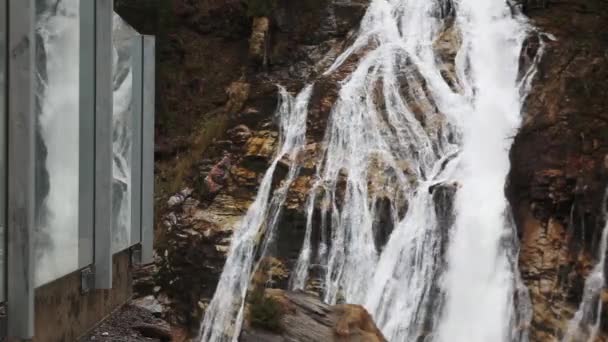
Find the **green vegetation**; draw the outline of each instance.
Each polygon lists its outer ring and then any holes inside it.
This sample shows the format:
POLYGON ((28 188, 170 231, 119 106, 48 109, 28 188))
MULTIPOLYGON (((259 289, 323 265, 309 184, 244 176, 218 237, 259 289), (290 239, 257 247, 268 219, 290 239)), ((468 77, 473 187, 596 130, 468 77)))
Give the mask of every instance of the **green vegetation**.
POLYGON ((170 194, 174 193, 180 190, 183 186, 184 181, 192 171, 194 162, 200 159, 200 158, 211 144, 225 132, 228 127, 228 118, 221 109, 218 113, 206 119, 195 132, 194 137, 190 143, 190 150, 184 155, 182 155, 178 162, 172 166, 173 174, 170 178, 172 181, 168 189, 170 194))
POLYGON ((247 7, 247 12, 248 16, 253 17, 265 17, 270 16, 277 6, 277 0, 243 0, 247 7))
POLYGON ((280 332, 281 328, 280 321, 283 315, 283 312, 279 303, 274 298, 266 296, 263 286, 259 286, 249 294, 249 319, 250 323, 253 327, 269 331, 280 332))

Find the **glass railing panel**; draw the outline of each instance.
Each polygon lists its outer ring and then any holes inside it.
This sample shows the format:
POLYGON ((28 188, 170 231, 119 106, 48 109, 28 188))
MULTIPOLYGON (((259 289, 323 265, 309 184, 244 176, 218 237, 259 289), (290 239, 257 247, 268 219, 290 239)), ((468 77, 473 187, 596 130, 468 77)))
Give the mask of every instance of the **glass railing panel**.
POLYGON ((133 55, 133 40, 140 35, 118 15, 114 13, 113 30, 113 46, 114 50, 113 69, 113 150, 114 155, 113 162, 113 197, 112 252, 118 252, 140 241, 132 241, 132 197, 132 181, 134 124, 133 115, 133 55))
POLYGON ((7 157, 6 153, 7 149, 6 123, 7 125, 6 97, 7 87, 6 89, 7 67, 7 39, 6 3, 0 3, 0 303, 6 299, 6 291, 5 287, 6 281, 5 276, 6 246, 6 224, 7 220, 6 211, 7 205, 6 201, 7 195, 7 157))
POLYGON ((74 271, 79 268, 78 248, 79 244, 78 210, 79 196, 79 61, 80 54, 79 45, 79 0, 37 0, 36 27, 36 103, 37 121, 36 144, 36 228, 35 235, 36 267, 35 282, 38 286, 49 282, 74 271))

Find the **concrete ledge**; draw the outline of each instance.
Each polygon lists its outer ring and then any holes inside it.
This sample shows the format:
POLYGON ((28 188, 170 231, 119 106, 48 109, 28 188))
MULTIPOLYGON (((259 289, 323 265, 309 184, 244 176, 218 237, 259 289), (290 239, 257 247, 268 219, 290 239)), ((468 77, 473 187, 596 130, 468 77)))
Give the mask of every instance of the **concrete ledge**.
POLYGON ((91 290, 85 294, 81 294, 81 275, 80 270, 37 289, 35 295, 35 333, 34 342, 66 342, 77 341, 79 337, 85 334, 116 309, 128 301, 132 295, 132 277, 130 267, 130 251, 126 250, 113 256, 113 277, 111 290, 91 290))

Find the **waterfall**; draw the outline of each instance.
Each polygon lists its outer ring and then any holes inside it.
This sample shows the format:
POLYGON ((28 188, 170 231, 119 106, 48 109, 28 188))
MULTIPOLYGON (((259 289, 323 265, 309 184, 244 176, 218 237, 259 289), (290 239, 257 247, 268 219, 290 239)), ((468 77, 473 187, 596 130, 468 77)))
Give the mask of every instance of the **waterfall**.
POLYGON ((279 88, 280 100, 276 114, 280 133, 279 145, 276 154, 262 180, 256 198, 234 232, 228 256, 213 299, 207 308, 199 333, 201 341, 212 341, 216 342, 231 341, 237 341, 241 328, 244 312, 245 299, 251 276, 256 266, 254 258, 258 246, 262 247, 260 251, 264 256, 266 248, 272 241, 280 212, 286 198, 287 190, 297 175, 299 168, 296 158, 305 144, 306 121, 309 100, 312 92, 312 86, 307 86, 295 99, 283 88, 279 88), (289 164, 289 172, 278 189, 272 190, 273 179, 278 163, 286 157, 289 164))
MULTIPOLYGON (((329 117, 315 178, 306 206, 307 224, 302 248, 290 280, 291 289, 305 289, 310 278, 321 284, 322 300, 331 304, 342 302, 365 305, 389 341, 526 341, 528 335, 519 328, 530 318, 517 268, 517 240, 504 190, 509 164, 508 151, 520 122, 522 105, 535 70, 534 63, 520 74, 519 58, 524 40, 531 30, 524 17, 503 0, 372 0, 353 42, 324 74, 340 73, 347 60, 357 59, 356 68, 341 82, 339 94, 329 117), (440 47, 439 42, 445 34, 452 35, 452 46, 440 47)), ((276 165, 276 159, 267 172, 256 199, 236 233, 218 288, 204 319, 202 341, 224 341, 238 336, 255 246, 253 238, 265 219, 270 192, 268 183, 276 165), (236 307, 240 313, 236 319, 229 308, 236 307)))
POLYGON ((574 316, 568 324, 567 331, 562 341, 567 342, 574 342, 581 341, 594 342, 597 338, 601 321, 601 316, 603 305, 601 298, 602 291, 606 289, 606 284, 607 280, 605 272, 606 262, 606 256, 608 252, 608 189, 604 198, 603 206, 605 222, 605 226, 602 231, 599 249, 597 257, 598 261, 585 281, 584 290, 582 300, 577 311, 574 316))
POLYGON ((37 21, 36 32, 39 42, 36 68, 38 81, 37 101, 38 115, 37 167, 37 228, 36 247, 38 260, 36 272, 36 284, 40 285, 77 269, 78 265, 78 205, 79 185, 78 179, 79 160, 79 2, 75 0, 37 0, 37 21))

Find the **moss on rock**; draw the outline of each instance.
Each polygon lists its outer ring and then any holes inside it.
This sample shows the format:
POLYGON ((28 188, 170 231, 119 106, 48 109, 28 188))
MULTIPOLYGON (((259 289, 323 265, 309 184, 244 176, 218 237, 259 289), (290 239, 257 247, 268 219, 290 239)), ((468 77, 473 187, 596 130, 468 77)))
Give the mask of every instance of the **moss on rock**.
POLYGON ((281 319, 284 313, 279 302, 272 297, 265 294, 265 290, 262 286, 257 288, 251 292, 249 299, 249 322, 252 327, 274 332, 281 332, 281 319))

